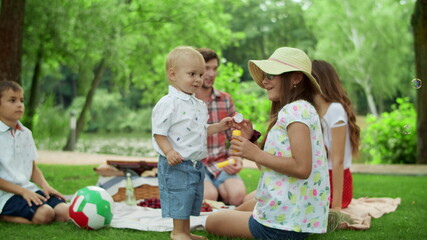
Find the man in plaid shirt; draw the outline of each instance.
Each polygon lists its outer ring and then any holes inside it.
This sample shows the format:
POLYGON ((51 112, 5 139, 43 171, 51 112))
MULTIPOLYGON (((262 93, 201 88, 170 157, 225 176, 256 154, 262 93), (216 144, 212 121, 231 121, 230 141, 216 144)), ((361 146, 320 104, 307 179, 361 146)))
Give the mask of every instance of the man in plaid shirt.
MULTIPOLYGON (((204 198, 210 200, 220 200, 228 204, 237 206, 241 204, 246 194, 246 189, 242 180, 238 174, 242 168, 242 164, 241 159, 235 163, 219 169, 214 164, 226 160, 229 156, 227 147, 227 143, 231 138, 231 130, 216 134, 209 136, 207 141, 208 147, 208 157, 203 160, 206 170, 204 189, 204 198)), ((196 97, 204 101, 208 107, 209 115, 208 124, 216 123, 225 117, 235 115, 235 109, 231 96, 227 93, 219 91, 213 88, 219 64, 219 57, 213 50, 205 48, 197 49, 203 56, 206 62, 205 73, 203 76, 204 81, 202 86, 196 93, 196 97)))

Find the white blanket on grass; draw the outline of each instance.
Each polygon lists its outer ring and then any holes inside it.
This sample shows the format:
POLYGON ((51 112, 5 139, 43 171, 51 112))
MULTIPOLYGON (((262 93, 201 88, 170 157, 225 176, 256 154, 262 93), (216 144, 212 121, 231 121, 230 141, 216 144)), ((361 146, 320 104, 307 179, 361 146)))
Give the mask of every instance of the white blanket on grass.
MULTIPOLYGON (((110 223, 110 227, 117 228, 123 228, 140 230, 145 231, 152 231, 163 232, 172 231, 173 227, 172 218, 162 218, 161 213, 161 209, 156 209, 145 207, 127 205, 123 202, 115 202, 112 222, 110 223)), ((120 187, 126 187, 126 181, 125 177, 104 177, 100 176, 98 180, 97 186, 104 188, 111 196, 115 195, 120 187)), ((190 224, 191 230, 200 229, 204 229, 206 219, 209 213, 202 212, 200 216, 190 216, 190 224)), ((133 176, 132 180, 134 187, 137 187, 146 184, 154 186, 158 186, 158 179, 154 177, 141 177, 133 176)))
MULTIPOLYGON (((127 205, 122 202, 116 202, 114 208, 114 213, 112 221, 110 224, 111 227, 116 228, 123 228, 140 230, 145 231, 152 231, 163 232, 172 231, 173 227, 172 218, 162 218, 161 213, 161 209, 155 209, 146 207, 132 206, 127 205)), ((190 216, 190 226, 191 230, 199 230, 204 229, 206 219, 209 213, 202 212, 200 216, 190 216)))

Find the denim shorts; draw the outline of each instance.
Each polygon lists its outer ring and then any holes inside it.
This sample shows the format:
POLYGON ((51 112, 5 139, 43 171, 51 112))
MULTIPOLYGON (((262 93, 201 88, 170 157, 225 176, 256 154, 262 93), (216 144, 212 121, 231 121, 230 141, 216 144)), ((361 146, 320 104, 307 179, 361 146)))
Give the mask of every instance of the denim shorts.
POLYGON ((297 232, 282 230, 268 227, 261 224, 257 221, 251 216, 248 223, 250 231, 254 239, 271 240, 279 239, 284 240, 295 240, 306 239, 309 235, 309 233, 297 232))
POLYGON ((236 175, 231 175, 226 172, 223 170, 221 171, 219 175, 215 178, 214 175, 205 168, 205 181, 209 181, 210 182, 217 188, 224 182, 228 179, 234 178, 239 179, 241 179, 239 175, 235 174, 236 175))
POLYGON ((174 166, 169 165, 166 158, 160 155, 158 163, 158 177, 162 215, 163 219, 169 217, 175 219, 185 220, 190 218, 190 216, 199 216, 203 200, 204 188, 204 177, 205 175, 203 163, 199 160, 195 164, 191 161, 187 160, 174 166))
MULTIPOLYGON (((46 204, 53 208, 58 204, 61 203, 65 202, 64 200, 55 196, 52 196, 46 201, 41 205, 36 205, 33 203, 31 207, 30 207, 25 199, 20 195, 14 195, 7 201, 2 210, 1 215, 4 215, 21 217, 25 218, 31 221, 37 209, 44 204, 46 204)), ((45 197, 44 193, 39 190, 35 192, 45 197)))

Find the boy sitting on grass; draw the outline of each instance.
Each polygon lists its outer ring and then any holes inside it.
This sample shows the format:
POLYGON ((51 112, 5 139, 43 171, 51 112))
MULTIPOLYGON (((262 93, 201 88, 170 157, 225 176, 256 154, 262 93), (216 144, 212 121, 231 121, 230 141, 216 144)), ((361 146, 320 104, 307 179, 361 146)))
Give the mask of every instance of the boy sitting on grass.
POLYGON ((48 224, 54 221, 59 221, 64 222, 69 219, 68 206, 63 195, 58 192, 49 185, 40 170, 35 163, 37 156, 37 152, 31 131, 27 128, 19 121, 24 113, 24 102, 23 91, 18 83, 10 81, 0 81, 0 221, 4 221, 16 223, 35 224, 48 224), (38 189, 39 185, 43 190, 38 189))

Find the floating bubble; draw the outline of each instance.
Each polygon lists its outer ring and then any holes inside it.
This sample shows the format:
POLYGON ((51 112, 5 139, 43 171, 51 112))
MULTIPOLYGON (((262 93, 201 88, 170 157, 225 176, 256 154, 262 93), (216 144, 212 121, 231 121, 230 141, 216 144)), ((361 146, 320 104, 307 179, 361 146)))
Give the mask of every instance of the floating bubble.
POLYGON ((411 134, 411 126, 409 125, 404 125, 402 130, 403 132, 403 134, 407 135, 411 134))
POLYGON ((416 78, 412 80, 411 83, 412 87, 416 89, 420 89, 422 85, 422 83, 421 79, 416 78))
POLYGON ((233 118, 236 123, 241 123, 243 120, 244 119, 242 114, 240 113, 236 113, 233 118))

